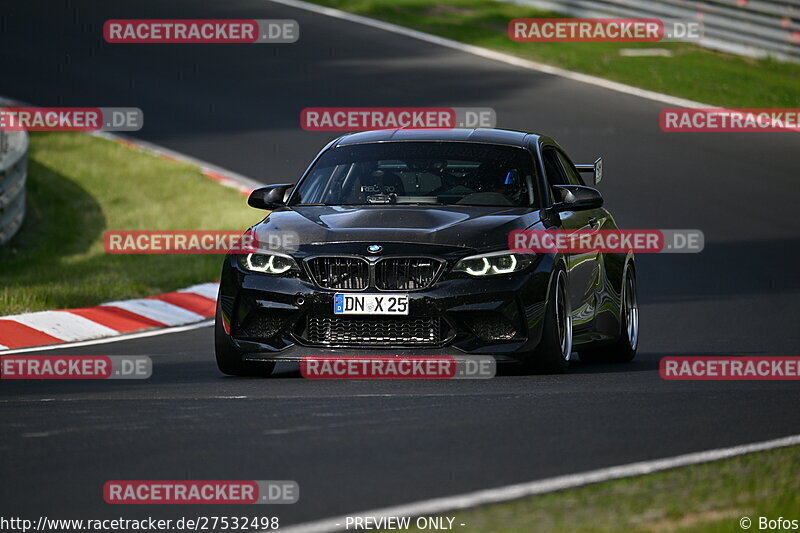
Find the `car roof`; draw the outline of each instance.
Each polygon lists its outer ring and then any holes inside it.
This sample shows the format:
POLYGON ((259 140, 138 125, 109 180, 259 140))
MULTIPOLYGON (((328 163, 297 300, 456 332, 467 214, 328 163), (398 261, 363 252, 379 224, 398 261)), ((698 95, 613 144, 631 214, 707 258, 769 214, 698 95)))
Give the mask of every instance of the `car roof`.
POLYGON ((394 130, 378 130, 353 133, 342 136, 335 142, 333 146, 343 146, 368 143, 416 141, 468 142, 506 145, 518 147, 526 147, 533 136, 539 138, 539 134, 503 129, 461 129, 439 130, 423 130, 398 129, 394 130))

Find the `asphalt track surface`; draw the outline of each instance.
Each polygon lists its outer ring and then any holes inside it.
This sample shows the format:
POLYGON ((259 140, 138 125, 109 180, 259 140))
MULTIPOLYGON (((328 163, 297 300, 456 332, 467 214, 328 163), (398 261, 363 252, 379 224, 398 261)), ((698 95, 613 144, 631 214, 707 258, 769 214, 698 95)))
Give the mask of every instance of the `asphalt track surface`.
POLYGON ((145 127, 137 136, 267 182, 293 181, 332 134, 303 132, 299 126, 300 109, 311 106, 492 106, 500 127, 538 131, 554 136, 580 163, 604 156, 606 181, 600 187, 619 224, 627 228, 701 228, 707 243, 702 254, 638 256, 642 340, 638 359, 630 365, 574 366, 567 376, 503 376, 487 381, 306 381, 290 370, 271 380, 222 377, 213 360, 211 328, 48 353, 152 356, 155 375, 145 382, 1 382, 0 387, 0 515, 90 518, 199 515, 277 515, 286 524, 603 467, 800 433, 800 388, 797 382, 668 382, 660 380, 656 366, 663 355, 797 355, 800 240, 797 134, 665 134, 658 129, 659 103, 585 84, 498 63, 371 28, 258 0, 205 3, 158 0, 116 5, 112 2, 47 2, 26 0, 4 5, 0 33, 1 94, 47 106, 135 106, 145 110, 145 127), (296 479, 302 497, 296 505, 247 507, 111 506, 102 501, 102 484, 109 479, 296 479), (101 40, 102 21, 111 18, 294 18, 301 24, 301 40, 291 45, 110 45, 101 40))

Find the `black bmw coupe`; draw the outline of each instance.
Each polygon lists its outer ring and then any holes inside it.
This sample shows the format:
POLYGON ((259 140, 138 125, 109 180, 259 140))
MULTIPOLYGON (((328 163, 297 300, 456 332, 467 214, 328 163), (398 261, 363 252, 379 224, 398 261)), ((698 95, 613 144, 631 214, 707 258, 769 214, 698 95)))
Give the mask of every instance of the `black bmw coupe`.
POLYGON ((223 373, 234 375, 269 375, 278 361, 297 361, 307 355, 492 355, 498 363, 515 364, 522 372, 565 372, 575 351, 582 360, 627 362, 636 355, 639 330, 635 267, 633 253, 521 253, 509 250, 509 232, 528 229, 618 229, 595 186, 601 176, 601 162, 576 166, 554 140, 539 134, 493 129, 434 131, 372 131, 345 135, 327 144, 296 184, 271 185, 252 191, 248 204, 271 212, 251 230, 267 243, 272 235, 295 235, 293 246, 272 246, 249 253, 229 253, 224 260, 216 315, 215 340, 217 364, 223 373), (591 178, 591 187, 584 183, 583 175, 591 178))

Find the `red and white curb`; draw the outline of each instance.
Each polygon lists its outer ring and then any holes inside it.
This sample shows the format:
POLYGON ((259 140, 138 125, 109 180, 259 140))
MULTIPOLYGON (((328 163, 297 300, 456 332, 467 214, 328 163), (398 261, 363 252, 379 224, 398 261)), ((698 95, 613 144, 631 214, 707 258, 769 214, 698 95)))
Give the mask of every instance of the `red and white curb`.
POLYGON ((150 329, 180 326, 203 321, 214 315, 219 283, 214 282, 195 285, 178 291, 142 298, 109 302, 93 307, 27 313, 0 317, 0 350, 43 346, 105 338, 150 329))

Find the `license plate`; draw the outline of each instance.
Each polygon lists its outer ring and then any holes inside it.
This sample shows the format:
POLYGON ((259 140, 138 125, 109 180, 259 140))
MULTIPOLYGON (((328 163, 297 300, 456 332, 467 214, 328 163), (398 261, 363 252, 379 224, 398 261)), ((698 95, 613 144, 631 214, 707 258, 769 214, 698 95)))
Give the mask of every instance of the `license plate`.
POLYGON ((334 301, 334 314, 365 315, 408 315, 408 294, 358 294, 336 293, 334 301))

